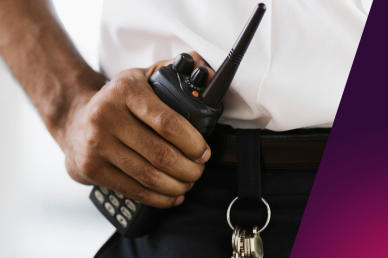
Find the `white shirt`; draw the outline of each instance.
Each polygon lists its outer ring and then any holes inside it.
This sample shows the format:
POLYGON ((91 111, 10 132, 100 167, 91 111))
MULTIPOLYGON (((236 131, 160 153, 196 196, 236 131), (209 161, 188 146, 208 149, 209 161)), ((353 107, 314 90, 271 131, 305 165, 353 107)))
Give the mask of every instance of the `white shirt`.
MULTIPOLYGON (((342 95, 370 8, 373 0, 262 0, 267 6, 267 10, 256 34, 223 101, 224 111, 219 122, 231 125, 236 128, 264 128, 277 131, 313 127, 331 127, 342 95)), ((184 52, 197 51, 216 71, 226 57, 258 2, 250 0, 109 0, 104 2, 101 31, 100 69, 109 79, 122 70, 137 67, 147 67, 160 60, 173 58, 184 52)))

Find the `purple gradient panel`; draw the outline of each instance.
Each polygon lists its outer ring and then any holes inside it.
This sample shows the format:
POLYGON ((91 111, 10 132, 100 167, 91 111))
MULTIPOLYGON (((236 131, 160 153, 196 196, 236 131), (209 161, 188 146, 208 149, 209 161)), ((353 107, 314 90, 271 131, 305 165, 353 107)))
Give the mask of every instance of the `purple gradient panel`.
POLYGON ((388 1, 375 0, 370 13, 346 86, 329 140, 310 197, 290 258, 350 257, 354 258, 363 257, 388 257, 388 20, 387 16, 388 1))

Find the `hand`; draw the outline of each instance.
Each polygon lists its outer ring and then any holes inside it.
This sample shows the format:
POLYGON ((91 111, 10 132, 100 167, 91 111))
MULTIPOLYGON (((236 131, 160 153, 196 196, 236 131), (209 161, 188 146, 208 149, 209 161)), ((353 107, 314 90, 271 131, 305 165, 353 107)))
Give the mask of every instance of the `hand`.
MULTIPOLYGON (((173 63, 172 59, 159 62, 147 69, 130 69, 121 72, 113 78, 111 82, 100 90, 85 93, 78 97, 70 116, 67 120, 64 145, 63 149, 66 155, 66 167, 71 177, 80 183, 104 186, 142 203, 159 208, 167 208, 181 204, 184 199, 184 195, 200 177, 204 169, 204 163, 210 158, 211 152, 209 147, 199 132, 185 119, 162 102, 154 93, 147 80, 157 68, 173 63)), ((190 52, 195 61, 194 68, 208 65, 196 52, 190 52)), ((215 72, 209 68, 209 81, 215 72)))

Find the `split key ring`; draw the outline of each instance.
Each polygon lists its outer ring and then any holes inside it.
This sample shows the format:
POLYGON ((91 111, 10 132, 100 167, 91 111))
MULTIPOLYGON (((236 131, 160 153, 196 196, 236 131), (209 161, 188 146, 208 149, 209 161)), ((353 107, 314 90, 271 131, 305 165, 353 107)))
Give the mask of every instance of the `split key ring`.
MULTIPOLYGON (((267 219, 265 225, 256 233, 259 233, 263 231, 268 225, 270 221, 271 215, 271 210, 269 205, 264 198, 261 198, 262 202, 266 205, 267 209, 267 219)), ((231 229, 234 230, 234 226, 232 224, 230 220, 230 212, 233 204, 237 201, 238 197, 236 197, 230 204, 227 211, 227 221, 231 229)))

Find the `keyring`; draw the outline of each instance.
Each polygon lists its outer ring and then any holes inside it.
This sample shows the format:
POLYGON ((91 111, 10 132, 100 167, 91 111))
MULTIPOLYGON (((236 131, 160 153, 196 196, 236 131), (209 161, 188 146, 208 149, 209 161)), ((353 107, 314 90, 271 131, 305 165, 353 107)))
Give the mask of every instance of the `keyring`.
MULTIPOLYGON (((261 198, 262 202, 266 205, 267 209, 267 219, 265 225, 256 233, 259 233, 263 231, 268 225, 271 217, 271 210, 269 205, 264 198, 261 198)), ((238 197, 236 197, 230 204, 227 211, 227 221, 232 230, 234 230, 234 228, 230 220, 230 214, 231 208, 235 201, 237 201, 238 197)))

